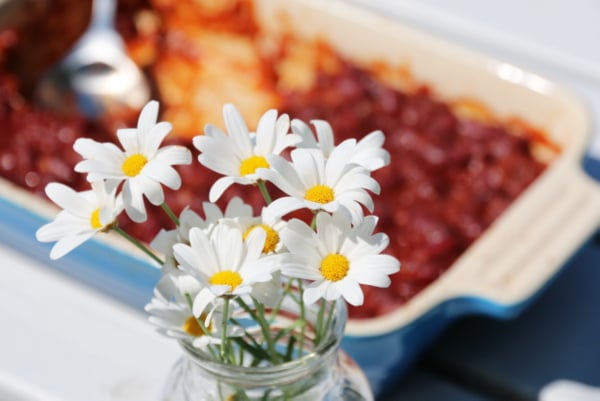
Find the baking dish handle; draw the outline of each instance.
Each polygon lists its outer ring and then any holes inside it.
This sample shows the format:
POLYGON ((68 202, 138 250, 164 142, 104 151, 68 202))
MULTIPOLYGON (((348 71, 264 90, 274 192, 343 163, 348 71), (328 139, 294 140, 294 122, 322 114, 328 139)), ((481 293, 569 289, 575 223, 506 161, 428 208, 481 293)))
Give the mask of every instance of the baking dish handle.
POLYGON ((455 282, 448 287, 457 289, 457 294, 446 294, 451 297, 476 297, 490 302, 497 307, 492 309, 488 303, 473 303, 476 309, 478 304, 487 314, 510 315, 520 311, 519 306, 529 299, 560 269, 571 255, 598 229, 600 222, 600 185, 584 173, 579 165, 567 160, 547 172, 505 214, 499 223, 492 226, 484 235, 492 238, 477 242, 457 263, 445 278, 455 282))

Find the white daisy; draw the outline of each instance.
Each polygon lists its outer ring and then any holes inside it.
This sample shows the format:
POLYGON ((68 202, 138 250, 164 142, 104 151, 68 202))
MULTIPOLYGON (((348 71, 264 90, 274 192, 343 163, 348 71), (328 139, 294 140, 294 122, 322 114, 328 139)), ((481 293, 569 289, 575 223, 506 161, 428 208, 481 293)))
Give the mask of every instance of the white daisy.
POLYGON ((226 207, 224 213, 215 203, 205 202, 203 203, 203 207, 205 216, 210 229, 214 228, 215 225, 225 220, 247 219, 252 218, 253 214, 252 206, 246 203, 238 197, 231 198, 226 207))
POLYGON ((304 299, 307 304, 311 304, 322 298, 329 301, 342 297, 349 303, 356 306, 363 304, 364 298, 360 284, 382 287, 390 286, 389 275, 399 271, 400 265, 397 259, 389 255, 379 254, 387 247, 389 240, 385 234, 371 234, 378 218, 368 215, 357 227, 352 227, 349 221, 339 213, 330 214, 322 212, 317 215, 315 232, 305 223, 297 219, 290 221, 287 229, 282 232, 282 240, 294 257, 288 259, 281 269, 284 275, 313 281, 305 288, 304 299))
POLYGON ((315 134, 311 129, 304 121, 297 119, 293 119, 291 123, 292 132, 294 132, 302 138, 301 142, 296 145, 299 148, 316 148, 321 149, 326 158, 327 156, 328 158, 335 145, 333 131, 331 127, 326 121, 320 120, 310 120, 311 124, 315 127, 315 134))
MULTIPOLYGON (((190 341, 195 347, 202 347, 211 344, 220 343, 220 334, 223 316, 221 311, 215 304, 211 309, 211 313, 196 317, 192 312, 191 302, 202 290, 202 285, 191 276, 182 274, 176 279, 168 274, 162 277, 154 291, 154 295, 150 302, 145 306, 145 311, 150 314, 149 321, 156 326, 158 332, 168 337, 190 341)), ((231 326, 228 330, 228 337, 238 336, 240 331, 239 327, 231 326)))
POLYGON ((343 142, 332 150, 330 157, 326 159, 321 151, 316 149, 296 149, 291 152, 291 163, 279 156, 270 156, 269 161, 271 168, 263 170, 263 176, 288 195, 277 199, 268 206, 266 214, 281 216, 298 209, 307 208, 314 211, 323 210, 331 213, 341 210, 350 216, 353 224, 357 224, 363 217, 363 205, 371 212, 373 209, 373 202, 367 190, 377 194, 380 190, 379 184, 370 175, 369 171, 359 165, 346 163, 347 149, 353 145, 349 142, 343 142))
POLYGON ((175 298, 178 302, 189 301, 187 297, 188 295, 193 299, 203 288, 202 284, 194 277, 176 268, 170 268, 164 270, 161 278, 156 285, 155 290, 166 299, 170 299, 175 298))
POLYGON ((266 235, 264 230, 253 230, 244 241, 242 230, 225 224, 217 224, 209 233, 198 228, 191 228, 189 235, 190 245, 178 243, 174 245, 174 255, 181 270, 197 278, 209 291, 203 291, 195 298, 193 309, 195 316, 199 316, 215 298, 224 296, 228 297, 250 294, 255 283, 266 282, 272 279, 272 275, 279 266, 279 258, 275 255, 269 255, 265 256, 262 252, 264 246, 266 235))
MULTIPOLYGON (((385 137, 382 131, 378 130, 370 133, 357 142, 354 138, 347 139, 343 142, 349 142, 353 145, 348 147, 346 159, 348 163, 355 163, 364 167, 370 171, 374 171, 387 165, 390 163, 390 155, 388 151, 383 148, 385 137)), ((303 140, 296 146, 299 148, 320 148, 327 159, 334 148, 334 136, 333 131, 329 123, 323 120, 311 120, 312 125, 315 127, 316 139, 308 125, 304 122, 295 118, 291 123, 292 131, 300 136, 303 140)))
POLYGON ((154 205, 161 205, 164 201, 164 194, 161 184, 173 189, 178 189, 181 184, 181 179, 177 171, 171 166, 191 163, 191 152, 185 146, 167 146, 160 148, 162 142, 171 129, 171 124, 166 122, 157 122, 158 112, 158 102, 152 100, 144 107, 139 116, 137 128, 121 129, 117 130, 117 136, 124 150, 111 143, 102 143, 86 138, 80 138, 74 143, 74 148, 84 159, 75 166, 75 171, 88 173, 88 181, 92 182, 106 179, 115 186, 124 181, 123 198, 126 212, 131 219, 136 222, 142 222, 146 220, 145 197, 154 205))
POLYGON ((191 228, 196 227, 206 230, 210 230, 220 221, 224 219, 252 218, 252 207, 244 202, 240 197, 234 197, 228 203, 224 212, 215 204, 207 202, 203 202, 203 210, 205 219, 192 210, 186 207, 179 216, 179 224, 176 229, 168 230, 163 229, 155 236, 150 245, 164 256, 164 265, 170 267, 175 267, 176 263, 173 254, 173 246, 177 243, 182 243, 189 244, 189 232, 191 228))
POLYGON ((205 228, 208 224, 195 212, 187 207, 184 208, 179 217, 179 224, 175 229, 169 230, 161 229, 151 242, 150 246, 154 249, 162 254, 164 262, 162 267, 169 268, 174 268, 176 264, 173 254, 173 245, 180 242, 187 243, 189 242, 188 236, 189 230, 193 227, 205 228))
POLYGON ((272 109, 266 112, 260 119, 255 133, 250 133, 242 116, 232 104, 226 104, 223 109, 224 120, 229 136, 213 125, 207 125, 204 135, 194 137, 193 144, 201 153, 198 158, 201 164, 218 173, 224 175, 213 184, 209 193, 210 202, 216 202, 227 188, 235 183, 246 185, 253 184, 262 179, 258 168, 269 168, 267 156, 273 154, 279 154, 285 149, 297 143, 301 139, 296 135, 289 133, 289 118, 285 113, 277 118, 277 111, 272 109))
POLYGON ((56 242, 50 253, 51 259, 57 259, 63 256, 100 232, 108 229, 115 221, 123 209, 122 203, 115 190, 108 192, 104 182, 91 183, 92 190, 77 192, 68 186, 58 183, 51 183, 46 186, 45 191, 49 199, 62 208, 53 221, 39 228, 36 233, 37 240, 44 242, 56 242))
POLYGON ((244 240, 254 229, 261 229, 265 231, 266 235, 265 243, 263 249, 263 253, 267 254, 274 253, 281 253, 285 250, 281 241, 280 240, 280 232, 286 227, 287 222, 275 215, 266 213, 267 208, 263 208, 260 216, 253 216, 252 213, 244 216, 240 215, 234 217, 222 218, 221 223, 234 226, 240 229, 243 233, 244 240))

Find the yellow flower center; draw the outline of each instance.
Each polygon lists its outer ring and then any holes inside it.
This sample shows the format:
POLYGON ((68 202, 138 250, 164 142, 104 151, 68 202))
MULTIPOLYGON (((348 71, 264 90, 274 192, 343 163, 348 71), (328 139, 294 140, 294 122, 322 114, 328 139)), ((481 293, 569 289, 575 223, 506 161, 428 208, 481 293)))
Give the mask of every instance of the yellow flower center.
POLYGON ((333 189, 328 186, 324 185, 316 185, 306 191, 305 199, 316 203, 325 204, 330 202, 334 200, 334 194, 333 189))
POLYGON ((192 316, 191 316, 187 318, 182 327, 183 331, 193 336, 201 336, 205 334, 202 328, 198 322, 196 317, 192 316))
POLYGON ((241 176, 245 176, 247 175, 254 174, 258 168, 268 168, 270 167, 265 157, 261 156, 254 155, 242 161, 239 171, 241 176))
POLYGON ((93 229, 99 229, 103 227, 103 226, 100 219, 100 210, 99 208, 95 210, 91 213, 90 220, 90 224, 93 229))
POLYGON ((245 231, 243 235, 243 239, 246 240, 249 234, 256 228, 262 228, 266 233, 266 237, 265 242, 263 248, 263 253, 269 253, 275 251, 276 246, 279 242, 279 236, 277 232, 272 228, 267 225, 263 224, 258 224, 260 225, 255 225, 250 227, 245 231))
POLYGON ((242 279, 238 272, 233 271, 229 270, 223 270, 225 271, 220 271, 216 273, 210 277, 209 281, 211 285, 225 285, 230 286, 230 290, 234 290, 236 287, 242 283, 242 279))
POLYGON ((324 278, 330 281, 338 281, 342 279, 347 275, 350 265, 348 260, 345 256, 338 254, 328 254, 322 261, 320 267, 320 272, 324 278))
POLYGON ((148 161, 144 155, 140 154, 135 154, 126 158, 121 167, 122 170, 125 175, 131 177, 137 176, 141 171, 148 161))

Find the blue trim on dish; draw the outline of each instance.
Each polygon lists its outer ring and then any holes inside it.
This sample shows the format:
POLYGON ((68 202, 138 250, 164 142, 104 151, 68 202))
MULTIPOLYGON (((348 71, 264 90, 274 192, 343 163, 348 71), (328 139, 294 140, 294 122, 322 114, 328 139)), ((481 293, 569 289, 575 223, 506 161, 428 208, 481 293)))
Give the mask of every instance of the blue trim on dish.
POLYGON ((512 305, 501 305, 479 297, 465 297, 451 299, 438 305, 407 325, 385 334, 375 336, 359 337, 348 335, 342 340, 342 348, 355 360, 365 373, 376 396, 385 395, 385 390, 393 388, 393 384, 411 367, 420 354, 432 344, 443 332, 449 325, 462 316, 479 314, 500 319, 509 319, 515 317, 526 307, 530 300, 512 305))
MULTIPOLYGON (((365 373, 374 392, 377 397, 384 396, 415 362, 418 357, 436 340, 443 334, 444 330, 459 318, 470 315, 480 315, 498 319, 508 320, 514 318, 520 314, 544 292, 564 270, 566 263, 532 295, 521 302, 509 305, 499 304, 484 298, 472 296, 466 296, 450 299, 438 305, 407 325, 387 333, 375 336, 355 337, 348 335, 342 340, 342 348, 355 360, 365 373)), ((583 243, 581 248, 570 257, 569 261, 575 258, 586 247, 583 243)))
POLYGON ((160 277, 160 270, 146 261, 94 239, 88 241, 59 260, 50 260, 49 255, 52 244, 38 242, 35 237, 35 233, 39 227, 48 222, 45 218, 19 205, 0 197, 0 241, 21 252, 106 294, 128 305, 140 310, 151 298, 154 286, 160 277))

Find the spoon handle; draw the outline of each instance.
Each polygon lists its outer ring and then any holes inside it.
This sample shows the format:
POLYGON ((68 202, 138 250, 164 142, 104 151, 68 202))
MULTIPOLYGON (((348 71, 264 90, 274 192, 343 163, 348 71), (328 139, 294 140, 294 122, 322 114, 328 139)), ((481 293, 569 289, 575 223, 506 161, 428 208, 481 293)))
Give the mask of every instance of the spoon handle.
POLYGON ((114 23, 116 6, 116 0, 92 0, 92 12, 90 25, 90 29, 111 29, 114 27, 114 23))

